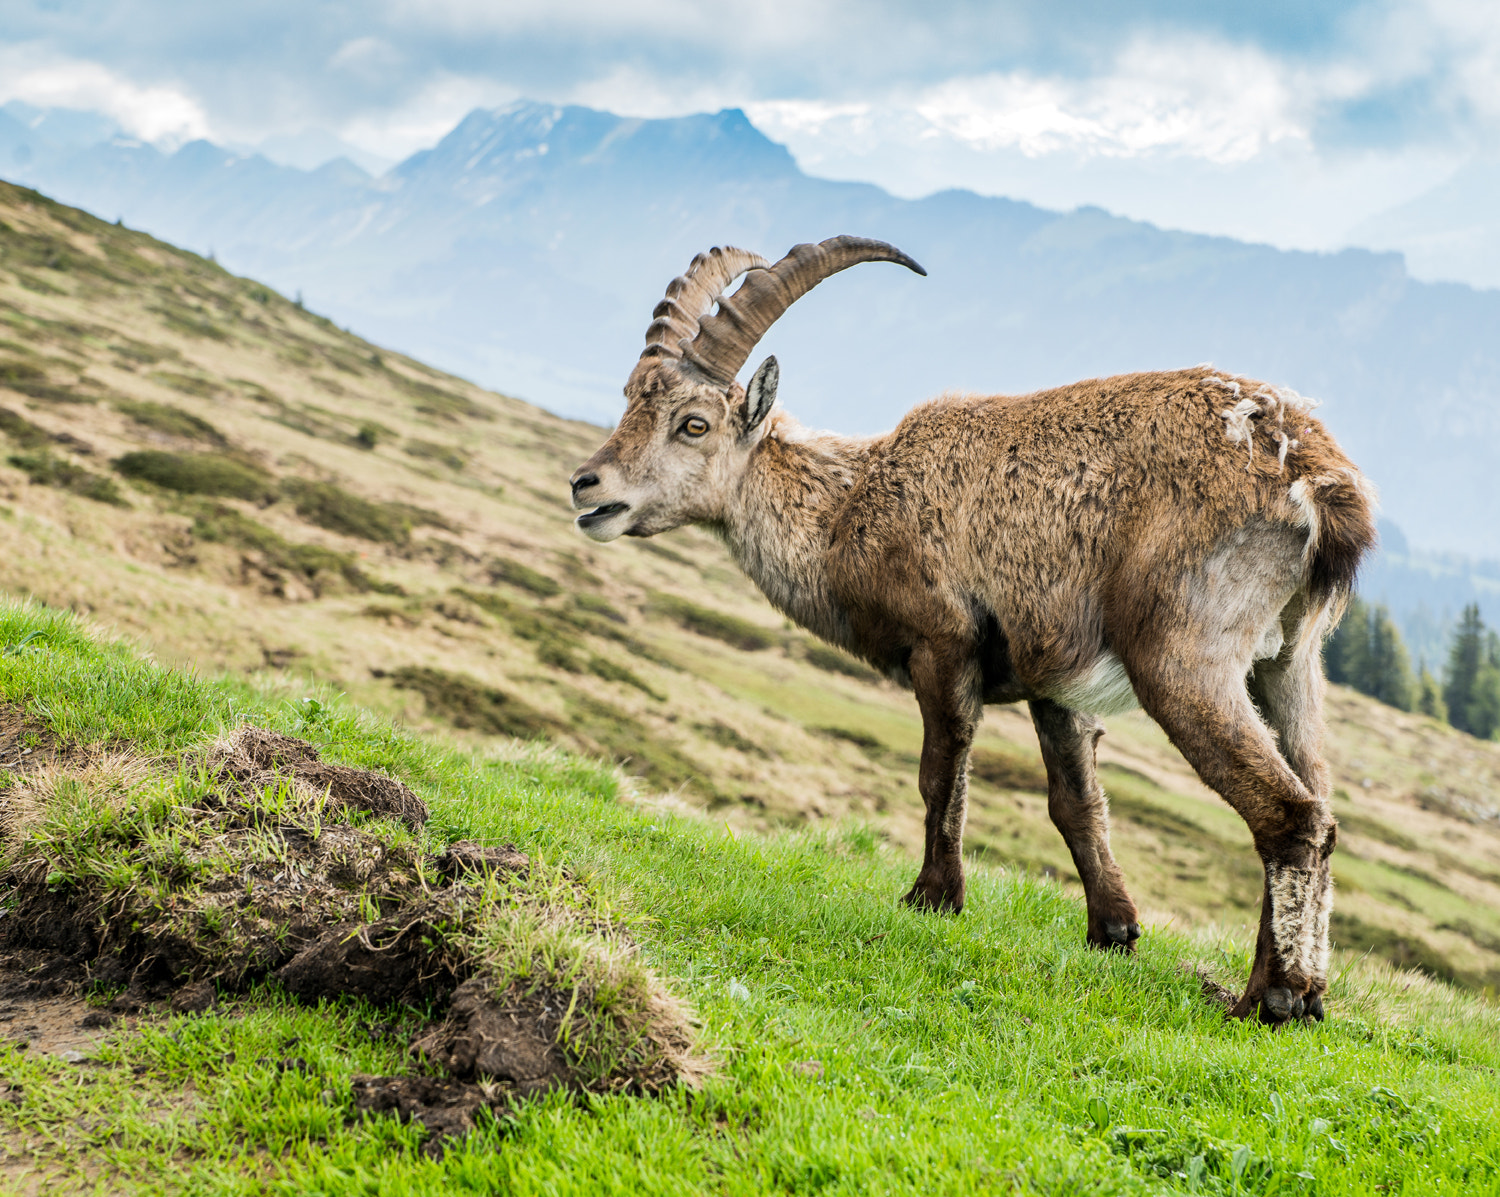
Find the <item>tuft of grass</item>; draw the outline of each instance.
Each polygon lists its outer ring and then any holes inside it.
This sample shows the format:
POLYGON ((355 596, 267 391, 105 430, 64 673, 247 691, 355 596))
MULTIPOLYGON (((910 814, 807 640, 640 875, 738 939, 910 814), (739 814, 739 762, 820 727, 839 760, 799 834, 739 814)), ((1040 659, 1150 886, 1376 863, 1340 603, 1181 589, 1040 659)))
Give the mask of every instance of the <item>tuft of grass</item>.
POLYGON ((184 494, 211 495, 263 502, 275 498, 275 492, 269 475, 264 470, 237 459, 214 453, 181 453, 153 450, 143 450, 124 454, 113 465, 123 476, 184 494))
POLYGON ((147 401, 134 401, 116 398, 112 402, 112 406, 136 424, 166 434, 211 444, 219 448, 228 447, 228 440, 221 432, 206 420, 175 406, 147 401))
POLYGON ((183 373, 178 371, 158 371, 149 375, 153 380, 169 388, 196 398, 207 399, 217 398, 223 393, 220 385, 212 379, 200 375, 183 373))
POLYGON ((718 640, 737 648, 753 651, 768 649, 778 642, 776 636, 758 625, 734 615, 699 605, 679 596, 654 591, 648 598, 647 610, 654 614, 670 618, 689 631, 718 640))
POLYGON ((22 449, 39 449, 51 444, 54 438, 44 429, 17 413, 7 408, 0 408, 0 432, 22 449))
POLYGON ((880 676, 876 671, 850 655, 838 649, 820 642, 810 642, 805 646, 804 656, 808 663, 822 670, 868 682, 880 681, 880 676))
POLYGON ((576 593, 573 597, 574 606, 584 612, 602 617, 615 623, 623 625, 627 623, 626 617, 605 599, 597 595, 585 593, 576 593))
POLYGON ((385 674, 397 688, 414 691, 420 695, 433 715, 462 730, 471 730, 490 735, 531 738, 559 730, 558 722, 518 699, 469 677, 423 666, 404 666, 385 674))
POLYGON ((632 686, 658 701, 666 701, 666 696, 658 692, 631 670, 598 655, 594 655, 589 658, 587 665, 588 671, 604 680, 632 686))
POLYGON ((68 459, 55 456, 46 450, 38 452, 10 455, 8 462, 26 473, 30 482, 66 490, 92 500, 114 506, 125 507, 131 506, 113 479, 99 475, 68 459))
POLYGON ((1046 793, 1048 788, 1047 774, 1044 765, 1034 754, 985 746, 973 749, 970 758, 970 770, 972 775, 1001 790, 1046 793))
POLYGON ((299 516, 316 525, 334 532, 380 543, 402 545, 408 542, 413 526, 434 526, 450 531, 456 530, 438 513, 406 503, 372 501, 360 497, 331 482, 291 478, 283 481, 282 490, 293 503, 299 516))
POLYGON ((494 413, 458 392, 415 378, 403 372, 391 369, 382 361, 378 366, 399 392, 411 400, 417 412, 451 422, 466 418, 485 421, 494 420, 494 413))
POLYGON ((561 592, 561 586, 556 580, 518 561, 508 558, 497 556, 486 562, 486 569, 490 582, 503 582, 543 597, 551 597, 561 592))
POLYGON ((454 471, 461 471, 468 463, 468 453, 458 448, 419 439, 410 439, 402 444, 402 451, 408 455, 419 460, 432 461, 454 471))
POLYGON ((354 555, 318 546, 290 542, 268 527, 226 504, 200 506, 194 512, 193 534, 200 539, 212 543, 221 543, 260 553, 267 565, 294 573, 307 582, 315 594, 324 594, 331 579, 338 578, 354 591, 399 595, 403 593, 400 586, 373 578, 360 568, 354 555))

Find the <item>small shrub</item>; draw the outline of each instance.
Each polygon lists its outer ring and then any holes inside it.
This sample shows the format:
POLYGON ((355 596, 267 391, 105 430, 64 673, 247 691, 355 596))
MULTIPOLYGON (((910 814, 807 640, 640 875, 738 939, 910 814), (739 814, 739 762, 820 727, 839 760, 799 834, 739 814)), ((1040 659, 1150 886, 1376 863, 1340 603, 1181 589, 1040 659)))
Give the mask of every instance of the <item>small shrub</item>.
POLYGON ((335 532, 379 543, 404 544, 410 537, 411 521, 385 504, 363 499, 334 484, 300 479, 287 479, 282 489, 294 503, 297 515, 316 525, 335 532))
POLYGON ((555 580, 520 562, 507 558, 495 557, 487 564, 487 572, 491 582, 503 582, 545 597, 551 597, 561 592, 561 586, 555 580))
POLYGON ((46 401, 88 403, 97 401, 92 397, 78 392, 75 387, 52 384, 45 370, 30 362, 13 359, 0 359, 0 387, 4 387, 32 398, 46 401))
POLYGON ((702 723, 694 725, 707 739, 721 746, 739 751, 748 755, 764 758, 769 756, 766 750, 731 726, 719 720, 708 723, 702 723))
POLYGON ((134 423, 166 434, 209 443, 221 448, 227 447, 228 441, 212 424, 193 414, 167 404, 116 399, 112 405, 134 423))
POLYGON ((11 360, 0 360, 0 384, 15 389, 28 384, 45 383, 47 379, 46 371, 31 363, 13 359, 11 360))
POLYGON ((867 733, 835 726, 812 727, 809 730, 832 739, 840 740, 854 745, 864 751, 878 753, 884 751, 885 745, 877 738, 867 733))
POLYGON ((242 461, 214 453, 179 453, 151 450, 127 453, 113 464, 122 475, 181 493, 212 495, 264 502, 276 497, 267 472, 242 461))
POLYGON ((298 515, 316 525, 338 533, 376 542, 398 545, 407 543, 413 526, 434 526, 450 531, 457 530, 439 513, 410 504, 373 501, 362 498, 333 483, 288 478, 282 485, 283 492, 293 501, 298 515))
POLYGON ((973 749, 970 758, 970 770, 972 775, 1001 790, 1044 793, 1048 790, 1047 774, 1043 765, 1018 753, 986 747, 973 749))
POLYGON ((33 484, 44 485, 66 490, 86 498, 111 505, 125 507, 129 506, 114 480, 94 473, 67 459, 55 457, 45 451, 13 455, 8 459, 10 464, 25 471, 33 484))
POLYGON ((881 675, 851 656, 831 646, 815 642, 807 646, 805 656, 808 663, 821 670, 866 681, 878 681, 881 675))
POLYGON ((655 691, 645 681, 628 669, 595 654, 588 662, 588 671, 604 680, 632 686, 658 701, 665 701, 665 696, 655 691))
POLYGON ((461 449, 418 439, 410 439, 402 447, 402 451, 408 455, 421 460, 433 461, 455 471, 461 470, 467 465, 468 455, 461 449))
POLYGON ((47 445, 54 439, 45 430, 10 409, 0 408, 0 429, 10 440, 23 449, 37 449, 47 445))
POLYGON ((380 441, 383 430, 382 426, 367 421, 361 424, 354 438, 356 443, 362 448, 369 450, 375 449, 380 441))
POLYGON ((199 398, 210 399, 219 396, 222 392, 221 387, 212 380, 194 375, 171 371, 160 371, 150 374, 152 380, 184 394, 199 398))
POLYGON ((627 622, 626 617, 601 596, 585 594, 575 594, 573 601, 575 606, 583 611, 600 616, 618 624, 623 624, 627 622))
POLYGON ((391 370, 382 364, 388 378, 398 390, 413 400, 413 406, 417 412, 451 421, 466 418, 490 421, 495 418, 492 412, 460 394, 391 370))
POLYGON ((574 654, 573 647, 563 641, 554 639, 537 642, 535 649, 537 658, 540 663, 572 673, 582 673, 583 665, 574 654))
POLYGON ((719 640, 738 648, 752 651, 768 649, 777 642, 772 633, 742 618, 702 606, 673 595, 657 593, 650 597, 649 610, 672 619, 686 629, 701 635, 719 640))
POLYGON ((299 575, 320 596, 326 588, 329 578, 340 577, 351 589, 361 593, 372 592, 398 595, 403 593, 399 586, 373 579, 359 567, 353 555, 318 546, 288 542, 277 533, 233 508, 222 505, 206 506, 195 515, 193 530, 195 536, 206 542, 227 544, 237 548, 261 553, 267 565, 299 575))
POLYGON ((458 533, 463 530, 455 525, 439 512, 416 505, 400 502, 389 502, 383 505, 396 517, 404 519, 413 527, 433 527, 445 531, 458 533))
POLYGON ((530 738, 558 730, 558 723, 520 700, 469 677, 426 667, 406 666, 386 674, 397 688, 413 691, 421 695, 431 713, 460 729, 477 731, 485 734, 530 738))

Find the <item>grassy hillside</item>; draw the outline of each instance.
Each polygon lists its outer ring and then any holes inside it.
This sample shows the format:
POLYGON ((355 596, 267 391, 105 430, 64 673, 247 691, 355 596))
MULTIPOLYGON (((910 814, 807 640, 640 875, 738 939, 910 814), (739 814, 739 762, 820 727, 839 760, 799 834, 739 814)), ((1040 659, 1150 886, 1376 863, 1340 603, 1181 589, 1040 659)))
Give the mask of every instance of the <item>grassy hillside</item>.
MULTIPOLYGON (((446 730, 486 745, 498 737, 537 738, 618 761, 658 806, 703 808, 735 830, 866 821, 901 852, 919 846, 921 812, 914 782, 921 730, 912 698, 784 623, 736 571, 717 542, 696 530, 596 547, 572 531, 565 478, 603 435, 370 345, 212 262, 0 184, 0 588, 88 614, 170 664, 309 686, 314 678, 410 728, 446 730)), ((1335 690, 1331 747, 1341 823, 1337 942, 1479 989, 1500 981, 1500 749, 1335 690)), ((1115 847, 1148 923, 1246 938, 1256 917, 1260 872, 1241 821, 1199 782, 1147 719, 1113 718, 1100 754, 1114 809, 1115 847)), ((975 756, 970 846, 978 860, 1015 866, 1077 892, 1066 849, 1046 819, 1042 766, 1024 710, 989 712, 975 756)))
MULTIPOLYGON (((398 1080, 423 1068, 404 1048, 426 1039, 428 1011, 343 997, 297 1000, 293 986, 220 976, 193 1014, 131 1007, 94 957, 93 1008, 45 995, 48 962, 33 961, 29 987, 8 982, 0 1025, 0 1190, 27 1193, 1112 1193, 1486 1193, 1500 1191, 1500 1023, 1491 1004, 1369 962, 1335 976, 1328 1023, 1279 1031, 1225 1020, 1189 967, 1235 981, 1249 965, 1245 952, 1157 932, 1132 959, 1082 948, 1083 909, 1044 880, 979 864, 962 918, 919 915, 891 901, 910 865, 866 830, 758 835, 634 802, 611 771, 548 749, 495 741, 476 751, 402 733, 340 699, 266 678, 205 683, 88 636, 69 616, 9 604, 0 608, 0 722, 9 730, 0 800, 8 875, 42 854, 30 885, 63 909, 90 886, 124 901, 152 893, 154 870, 193 864, 158 911, 136 907, 151 928, 174 915, 174 899, 211 878, 221 841, 201 851, 203 773, 191 765, 244 723, 308 739, 331 767, 376 768, 410 786, 431 816, 415 836, 379 819, 302 831, 277 782, 253 799, 281 822, 261 823, 257 843, 379 837, 414 866, 452 854, 451 840, 511 841, 532 861, 525 890, 570 885, 599 935, 620 927, 664 991, 696 1010, 692 1050, 713 1062, 699 1080, 650 1092, 586 1082, 525 1099, 501 1082, 484 1091, 499 1108, 435 1158, 424 1130, 389 1113, 359 1114, 370 1072, 398 1080)), ((568 1012, 603 1000, 577 968, 560 980, 539 940, 489 933, 487 966, 522 994, 574 994, 568 1012)), ((177 920, 177 960, 226 941, 224 920, 177 920)), ((489 892, 502 913, 525 896, 515 888, 489 892)), ((261 903, 270 887, 262 871, 251 888, 261 903)), ((616 989, 616 1008, 642 1000, 616 989)))

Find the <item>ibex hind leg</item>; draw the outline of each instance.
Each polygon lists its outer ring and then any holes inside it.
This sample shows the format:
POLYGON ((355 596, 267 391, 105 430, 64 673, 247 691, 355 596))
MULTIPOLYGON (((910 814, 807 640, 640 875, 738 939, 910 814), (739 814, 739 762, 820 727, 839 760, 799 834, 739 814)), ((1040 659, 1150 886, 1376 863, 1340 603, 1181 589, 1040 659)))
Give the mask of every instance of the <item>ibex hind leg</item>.
POLYGON ((1107 800, 1096 773, 1096 745, 1104 730, 1102 722, 1090 715, 1065 709, 1049 699, 1029 703, 1048 775, 1049 815, 1066 842, 1085 890, 1087 909, 1087 941, 1095 947, 1133 952, 1140 933, 1137 911, 1110 850, 1107 800))
MULTIPOLYGON (((1325 686, 1320 647, 1330 618, 1327 605, 1309 606, 1305 594, 1298 593, 1282 612, 1283 646, 1276 656, 1256 662, 1247 688, 1266 722, 1276 735, 1280 754, 1311 794, 1326 808, 1332 784, 1323 751, 1325 727, 1323 711, 1325 686)), ((1309 992, 1304 997, 1304 1015, 1318 1020, 1324 1016, 1323 997, 1327 987, 1328 920, 1332 900, 1331 877, 1326 860, 1318 870, 1311 897, 1318 910, 1311 948, 1316 965, 1309 992)))
POLYGON ((1326 951, 1330 893, 1328 863, 1336 831, 1326 799, 1309 787, 1283 756, 1272 734, 1252 704, 1245 682, 1245 664, 1178 653, 1144 653, 1127 664, 1144 709, 1159 723, 1206 784, 1218 792, 1247 822, 1265 871, 1262 912, 1254 965, 1243 996, 1230 1013, 1241 1018, 1257 1012, 1262 1020, 1274 1024, 1321 1013, 1326 979, 1326 951))

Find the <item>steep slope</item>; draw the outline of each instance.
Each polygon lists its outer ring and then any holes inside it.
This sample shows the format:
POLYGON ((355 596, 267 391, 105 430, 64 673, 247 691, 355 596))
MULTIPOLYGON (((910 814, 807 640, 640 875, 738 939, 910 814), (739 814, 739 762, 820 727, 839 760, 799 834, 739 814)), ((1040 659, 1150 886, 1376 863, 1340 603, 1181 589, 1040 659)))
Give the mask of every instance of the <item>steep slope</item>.
MULTIPOLYGON (((565 477, 603 435, 376 347, 216 264, 15 188, 0 185, 0 587, 80 611, 131 635, 169 664, 323 681, 406 722, 482 737, 542 737, 620 760, 646 790, 738 825, 772 826, 848 817, 870 820, 907 850, 919 846, 921 811, 914 783, 921 730, 911 698, 789 626, 772 612, 709 536, 693 530, 601 548, 576 537, 566 503, 565 477)), ((1478 986, 1500 980, 1500 749, 1336 691, 1332 755, 1345 833, 1338 861, 1341 942, 1478 986)), ((1114 803, 1117 850, 1150 920, 1223 925, 1240 934, 1254 921, 1260 878, 1243 824, 1200 784, 1154 726, 1139 715, 1113 720, 1101 754, 1114 803)), ((1043 773, 1024 710, 992 710, 976 753, 971 845, 976 855, 1074 882, 1065 848, 1046 820, 1043 773)))
POLYGON ((956 190, 909 202, 868 186, 808 178, 737 110, 650 122, 577 107, 520 103, 471 113, 439 143, 374 180, 336 163, 307 174, 196 142, 168 156, 136 142, 63 147, 12 168, 11 177, 222 259, 387 344, 560 410, 602 421, 613 418, 620 363, 629 361, 663 285, 702 248, 732 242, 775 256, 795 243, 847 231, 894 240, 930 269, 927 281, 872 267, 825 283, 765 343, 782 359, 785 401, 810 423, 858 433, 888 427, 913 403, 947 388, 1018 391, 1135 369, 1176 367, 1204 361, 1292 386, 1327 402, 1324 414, 1353 456, 1382 488, 1386 512, 1422 547, 1500 556, 1500 491, 1491 485, 1491 464, 1500 454, 1500 293, 1414 282, 1396 254, 1306 254, 1159 229, 1088 208, 1064 214, 956 190))

